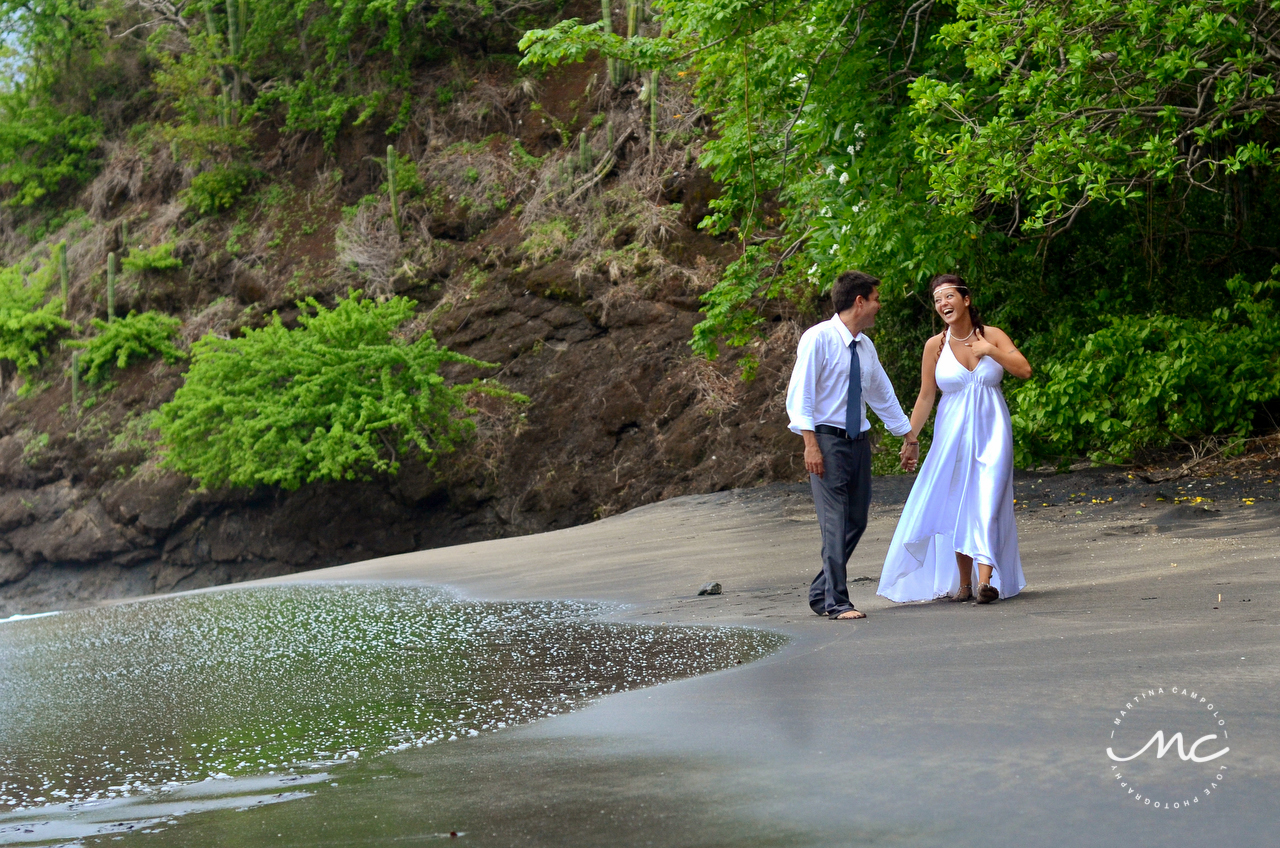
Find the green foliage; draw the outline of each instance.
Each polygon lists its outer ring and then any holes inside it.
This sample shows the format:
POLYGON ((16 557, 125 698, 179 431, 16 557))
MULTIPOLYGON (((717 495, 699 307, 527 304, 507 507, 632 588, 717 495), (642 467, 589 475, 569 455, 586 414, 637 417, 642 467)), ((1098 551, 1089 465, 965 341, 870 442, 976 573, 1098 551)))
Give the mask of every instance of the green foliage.
POLYGON ((216 214, 232 207, 239 199, 257 175, 256 171, 244 165, 235 164, 228 166, 216 166, 195 176, 186 192, 187 200, 202 216, 216 214))
POLYGON ((103 11, 98 4, 71 0, 0 0, 0 123, 0 195, 8 206, 30 207, 59 192, 79 186, 93 175, 97 166, 96 154, 102 134, 101 122, 70 103, 59 103, 56 93, 63 76, 98 65, 98 47, 103 40, 103 11))
POLYGON ((718 339, 739 346, 756 338, 762 303, 780 297, 807 303, 814 292, 825 292, 838 272, 852 266, 871 270, 899 292, 918 287, 940 268, 952 269, 983 247, 979 228, 947 216, 927 200, 927 178, 914 157, 905 80, 952 62, 932 41, 942 9, 920 16, 918 3, 896 2, 866 5, 826 0, 751 5, 732 0, 693 0, 661 4, 662 38, 624 37, 572 21, 527 34, 522 44, 528 64, 550 65, 587 58, 594 50, 633 69, 660 70, 666 79, 692 78, 697 104, 715 119, 716 126, 698 161, 724 186, 702 226, 713 233, 733 236, 743 244, 744 254, 704 298, 706 318, 695 331, 694 349, 714 357, 718 339))
MULTIPOLYGON (((415 198, 421 196, 424 190, 424 185, 415 160, 408 156, 394 152, 395 185, 398 195, 403 198, 415 198)), ((390 182, 384 182, 379 189, 379 193, 387 193, 390 188, 390 182)))
POLYGON ((193 360, 183 388, 158 412, 157 425, 168 452, 164 463, 209 487, 275 485, 290 489, 315 480, 364 479, 372 473, 395 474, 402 457, 415 449, 434 463, 437 453, 450 450, 473 430, 464 398, 472 389, 513 397, 496 386, 478 382, 449 386, 438 371, 446 362, 493 367, 439 346, 429 333, 410 343, 394 333, 412 315, 415 302, 399 296, 379 304, 354 292, 330 311, 309 298, 305 303, 314 313, 299 317, 300 328, 288 330, 277 315, 270 325, 233 340, 205 337, 193 345, 193 360))
POLYGON ((245 128, 262 116, 282 117, 285 132, 316 132, 331 153, 342 125, 364 123, 381 112, 395 134, 407 127, 415 104, 410 94, 414 68, 441 56, 446 46, 469 43, 489 52, 510 43, 527 22, 539 20, 559 6, 556 0, 418 0, 402 3, 379 0, 328 0, 276 3, 265 0, 244 0, 234 3, 212 2, 169 17, 150 37, 150 54, 161 67, 155 78, 158 86, 174 100, 180 117, 166 130, 198 157, 245 142, 245 128))
POLYGON ((61 190, 75 187, 87 181, 96 171, 98 163, 95 155, 101 139, 101 127, 98 121, 88 116, 62 113, 56 106, 34 102, 30 94, 21 91, 0 95, 0 192, 7 206, 30 206, 61 190))
POLYGON ((1280 314, 1274 294, 1280 287, 1275 281, 1252 285, 1237 277, 1227 284, 1235 300, 1231 307, 1216 308, 1208 319, 1184 319, 1161 315, 1145 318, 1130 315, 1110 318, 1107 327, 1088 336, 1079 350, 1051 361, 1034 380, 1023 385, 1015 394, 1014 428, 1019 448, 1019 465, 1045 458, 1069 459, 1081 455, 1108 462, 1126 462, 1142 449, 1163 447, 1173 439, 1190 440, 1217 434, 1249 435, 1259 405, 1280 397, 1280 314))
POLYGON ((171 241, 159 244, 151 248, 131 251, 129 255, 122 260, 122 265, 125 270, 139 273, 151 270, 165 271, 180 268, 182 264, 181 260, 171 255, 176 243, 171 241))
POLYGON ((530 234, 521 245, 521 249, 526 253, 528 259, 536 265, 542 263, 559 254, 572 242, 576 235, 575 229, 572 221, 566 218, 553 218, 545 221, 533 223, 530 227, 530 234))
POLYGON ((54 335, 71 326, 61 317, 62 300, 57 297, 44 304, 45 295, 51 282, 54 265, 50 263, 38 273, 28 277, 20 267, 0 268, 0 359, 13 361, 20 373, 25 374, 38 365, 54 335))
POLYGON ((94 318, 91 324, 98 334, 87 341, 75 345, 85 348, 78 358, 79 367, 84 371, 84 379, 91 384, 101 383, 109 374, 112 367, 123 370, 131 364, 160 356, 171 365, 187 356, 172 343, 182 323, 178 318, 151 311, 140 314, 132 312, 126 317, 108 322, 94 318))
POLYGON ((957 20, 940 28, 941 42, 962 52, 971 73, 951 81, 923 76, 911 86, 917 114, 924 119, 916 131, 935 197, 963 214, 1000 205, 1014 206, 1015 223, 1028 231, 1068 223, 1089 202, 1133 202, 1150 185, 1178 182, 1202 187, 1252 167, 1273 168, 1280 163, 1280 147, 1270 126, 1280 117, 1280 38, 1276 3, 1239 0, 1141 0, 1120 4, 1104 0, 1003 2, 999 0, 958 0, 957 20))

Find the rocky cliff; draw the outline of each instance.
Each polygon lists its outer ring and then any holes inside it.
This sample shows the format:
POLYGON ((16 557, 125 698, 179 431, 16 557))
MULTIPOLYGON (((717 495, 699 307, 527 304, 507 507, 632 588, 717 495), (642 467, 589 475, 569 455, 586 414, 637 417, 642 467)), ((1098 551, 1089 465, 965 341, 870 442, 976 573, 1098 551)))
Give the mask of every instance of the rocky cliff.
POLYGON ((416 166, 422 188, 405 202, 406 233, 391 232, 375 156, 389 140, 374 128, 345 132, 329 152, 314 138, 258 128, 256 193, 216 219, 194 217, 182 197, 195 172, 163 146, 116 143, 101 174, 75 201, 80 214, 37 238, 3 220, 7 253, 34 255, 65 238, 72 272, 68 316, 82 326, 103 315, 104 257, 172 239, 182 269, 138 272, 121 280, 118 309, 160 309, 182 317, 184 340, 261 325, 275 312, 291 323, 305 294, 329 302, 354 286, 376 295, 404 294, 420 303, 406 334, 432 331, 441 344, 498 366, 483 370, 455 366, 449 378, 488 376, 529 397, 527 405, 480 401, 475 441, 430 468, 411 458, 396 477, 280 489, 208 491, 163 468, 146 416, 181 386, 183 366, 156 361, 131 366, 73 408, 66 350, 21 384, 9 370, 0 404, 0 615, 74 605, 97 599, 207 586, 430 547, 565 527, 671 496, 800 477, 798 441, 786 431, 782 395, 798 330, 819 313, 774 316, 768 335, 750 351, 759 363, 754 380, 744 382, 731 355, 714 363, 692 356, 688 345, 703 293, 740 247, 696 230, 717 188, 693 163, 709 125, 677 87, 665 92, 660 148, 651 151, 636 84, 615 89, 600 84, 604 68, 582 64, 531 83, 499 68, 453 67, 423 81, 424 97, 411 128, 393 141, 416 166), (447 85, 455 97, 427 96, 447 85))

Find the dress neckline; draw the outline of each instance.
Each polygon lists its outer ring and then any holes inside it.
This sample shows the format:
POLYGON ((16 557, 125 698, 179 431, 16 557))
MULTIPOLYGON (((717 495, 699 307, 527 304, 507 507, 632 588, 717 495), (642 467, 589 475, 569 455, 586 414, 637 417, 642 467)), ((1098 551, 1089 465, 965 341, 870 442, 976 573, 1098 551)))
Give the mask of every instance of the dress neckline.
POLYGON ((950 347, 949 341, 951 340, 950 329, 948 326, 946 333, 944 344, 955 362, 964 370, 972 375, 981 364, 983 358, 979 358, 973 369, 970 369, 960 362, 958 358, 950 347))

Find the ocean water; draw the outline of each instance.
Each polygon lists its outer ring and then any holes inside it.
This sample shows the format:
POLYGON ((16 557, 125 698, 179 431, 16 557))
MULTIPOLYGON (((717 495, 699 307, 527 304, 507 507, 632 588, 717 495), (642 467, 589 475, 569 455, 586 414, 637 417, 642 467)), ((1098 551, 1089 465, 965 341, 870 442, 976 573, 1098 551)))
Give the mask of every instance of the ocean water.
MULTIPOLYGON (((65 820, 97 805, 132 799, 199 798, 212 781, 257 781, 272 792, 256 804, 305 796, 305 786, 339 773, 346 763, 408 749, 455 743, 582 707, 610 693, 719 670, 759 658, 781 646, 782 636, 743 628, 638 625, 601 620, 610 607, 572 602, 466 602, 436 589, 379 584, 304 584, 217 592, 0 622, 0 844, 77 836, 57 829, 42 834, 25 825, 44 812, 65 820)), ((154 820, 172 819, 172 808, 154 820)))

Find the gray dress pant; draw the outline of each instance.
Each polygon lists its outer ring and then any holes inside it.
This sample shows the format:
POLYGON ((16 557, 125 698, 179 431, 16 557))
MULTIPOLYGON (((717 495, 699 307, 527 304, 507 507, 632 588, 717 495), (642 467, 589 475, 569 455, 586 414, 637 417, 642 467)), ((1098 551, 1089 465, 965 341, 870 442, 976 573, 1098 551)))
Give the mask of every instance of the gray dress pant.
POLYGON ((846 568, 848 561, 867 526, 871 477, 871 453, 869 440, 865 438, 854 440, 820 433, 816 436, 823 458, 825 476, 809 475, 822 541, 822 569, 812 581, 809 593, 809 603, 815 613, 830 615, 853 609, 848 593, 846 568))

